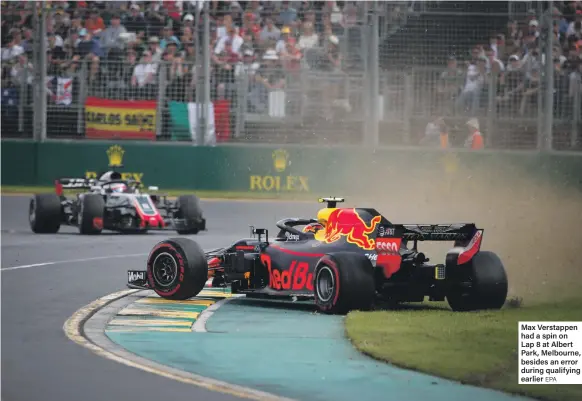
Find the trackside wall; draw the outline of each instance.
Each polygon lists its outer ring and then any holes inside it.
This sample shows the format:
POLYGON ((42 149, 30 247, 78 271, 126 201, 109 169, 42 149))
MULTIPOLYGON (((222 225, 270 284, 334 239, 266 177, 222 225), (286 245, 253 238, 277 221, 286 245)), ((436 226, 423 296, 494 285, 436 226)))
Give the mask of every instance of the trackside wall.
POLYGON ((129 177, 140 179, 147 185, 158 185, 162 189, 269 192, 275 193, 354 194, 381 189, 386 195, 409 186, 420 185, 430 179, 431 184, 480 186, 483 180, 495 182, 501 173, 506 181, 508 177, 517 183, 523 180, 534 180, 557 189, 564 188, 582 189, 582 155, 567 155, 520 153, 494 153, 447 152, 428 150, 383 149, 367 150, 352 148, 318 148, 247 146, 198 147, 181 145, 165 145, 129 142, 53 142, 37 143, 30 141, 2 140, 2 185, 19 186, 51 186, 57 177, 91 177, 109 169, 110 161, 120 161, 124 165, 120 170, 129 177))

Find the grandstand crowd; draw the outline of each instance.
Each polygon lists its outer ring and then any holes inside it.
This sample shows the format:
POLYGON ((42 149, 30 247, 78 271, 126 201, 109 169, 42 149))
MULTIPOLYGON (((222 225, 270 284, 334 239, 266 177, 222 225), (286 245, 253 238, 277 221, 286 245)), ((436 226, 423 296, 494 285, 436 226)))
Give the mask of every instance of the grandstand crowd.
MULTIPOLYGON (((6 1, 2 2, 2 108, 17 105, 20 87, 33 82, 33 13, 43 6, 50 10, 46 23, 48 76, 74 78, 73 97, 78 99, 79 71, 83 67, 87 94, 115 99, 156 99, 161 78, 166 85, 166 99, 195 102, 200 63, 200 48, 205 16, 201 9, 202 1, 187 1, 6 1)), ((294 80, 288 77, 303 67, 325 72, 341 81, 341 74, 345 72, 345 58, 339 42, 362 20, 361 1, 223 1, 210 0, 209 4, 211 71, 211 91, 213 99, 221 97, 231 98, 236 90, 236 77, 244 71, 251 77, 248 89, 249 108, 263 111, 267 107, 269 91, 283 87, 294 80)), ((545 62, 540 35, 540 24, 533 10, 526 19, 509 20, 506 31, 494 33, 472 49, 470 59, 452 55, 438 85, 439 94, 455 111, 474 116, 487 105, 492 71, 500 72, 495 95, 499 110, 514 115, 531 115, 530 110, 536 110, 541 71, 545 62)), ((580 79, 582 71, 582 1, 556 1, 553 13, 555 43, 553 57, 556 113, 565 116, 572 113, 575 94, 581 92, 580 79)))
MULTIPOLYGON (((74 77, 81 67, 85 67, 89 94, 117 99, 156 99, 160 75, 164 73, 168 99, 194 101, 201 53, 195 46, 201 46, 205 15, 200 1, 48 1, 43 4, 51 10, 46 25, 48 76, 74 77), (167 68, 160 69, 160 60, 166 61, 167 68)), ((284 77, 297 71, 310 49, 318 49, 318 70, 332 71, 340 69, 339 40, 337 34, 354 22, 357 2, 313 1, 210 1, 210 42, 212 89, 213 96, 223 96, 232 90, 236 76, 245 70, 253 75, 252 89, 257 107, 265 105, 265 94, 271 89, 285 85, 284 77)), ((23 81, 32 82, 33 2, 2 2, 2 88, 20 87, 23 81)))
MULTIPOLYGON (((484 38, 485 43, 476 45, 470 50, 471 54, 468 60, 453 55, 449 58, 447 68, 442 72, 438 90, 441 97, 455 112, 474 116, 479 115, 480 110, 487 109, 490 89, 493 88, 498 112, 517 116, 536 115, 538 108, 538 93, 541 84, 540 77, 546 61, 544 43, 541 36, 541 30, 536 11, 532 9, 521 19, 509 20, 505 32, 493 32, 489 38, 484 38), (497 79, 493 86, 491 79, 497 79)), ((551 12, 553 23, 553 50, 552 59, 554 74, 554 116, 559 117, 572 117, 575 98, 582 98, 582 1, 577 1, 556 2, 551 12)))

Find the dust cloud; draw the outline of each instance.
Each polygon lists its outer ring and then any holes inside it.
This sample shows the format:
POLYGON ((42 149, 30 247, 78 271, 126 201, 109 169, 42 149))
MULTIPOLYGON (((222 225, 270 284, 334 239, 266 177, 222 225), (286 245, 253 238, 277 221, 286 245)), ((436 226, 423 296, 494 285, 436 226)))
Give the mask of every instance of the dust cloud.
MULTIPOLYGON (((580 259, 582 252, 582 195, 574 189, 568 190, 546 182, 535 182, 533 175, 504 166, 498 166, 487 170, 457 171, 444 174, 442 169, 417 173, 412 178, 404 172, 392 171, 384 185, 378 185, 377 181, 364 183, 369 189, 366 194, 350 199, 351 203, 373 207, 395 223, 433 223, 472 222, 485 230, 482 249, 493 251, 499 255, 507 270, 509 282, 509 297, 516 296, 523 298, 524 304, 555 301, 566 298, 582 295, 582 263, 580 259)), ((426 252, 433 262, 442 261, 450 243, 419 243, 419 249, 426 252)), ((357 176, 358 181, 367 179, 357 176)))

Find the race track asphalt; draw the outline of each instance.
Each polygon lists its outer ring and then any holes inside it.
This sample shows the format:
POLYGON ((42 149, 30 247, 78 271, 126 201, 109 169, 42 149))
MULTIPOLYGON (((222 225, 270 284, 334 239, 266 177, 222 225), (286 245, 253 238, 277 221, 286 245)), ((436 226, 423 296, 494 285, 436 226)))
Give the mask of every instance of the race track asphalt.
MULTIPOLYGON (((213 401, 238 399, 228 395, 212 392, 123 365, 101 357, 69 340, 63 330, 63 324, 74 312, 98 298, 126 288, 126 269, 142 269, 148 252, 154 244, 177 233, 168 232, 133 235, 105 234, 94 237, 81 237, 74 228, 65 227, 56 235, 35 235, 30 231, 27 219, 28 197, 2 195, 1 284, 2 400, 52 401, 153 400, 167 399, 213 401)), ((313 216, 321 205, 301 203, 221 201, 203 201, 202 205, 207 221, 208 231, 192 237, 205 249, 219 246, 249 234, 249 226, 273 228, 278 218, 313 216)))

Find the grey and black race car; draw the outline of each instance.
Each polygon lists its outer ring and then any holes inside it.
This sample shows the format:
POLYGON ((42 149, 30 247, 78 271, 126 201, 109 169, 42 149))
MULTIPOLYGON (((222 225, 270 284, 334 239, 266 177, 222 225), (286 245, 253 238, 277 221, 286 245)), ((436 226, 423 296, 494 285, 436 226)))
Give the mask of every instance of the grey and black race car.
MULTIPOLYGON (((35 194, 29 202, 29 221, 32 231, 36 233, 57 233, 62 225, 76 226, 81 234, 100 234, 103 229, 127 233, 144 233, 150 230, 175 230, 180 234, 196 234, 202 230, 206 230, 206 222, 197 197, 193 195, 178 196, 176 200, 171 200, 164 194, 152 194, 141 192, 142 183, 134 180, 123 180, 121 174, 115 171, 108 171, 96 179, 74 178, 62 178, 55 181, 55 193, 35 194), (71 198, 64 196, 64 189, 84 191, 71 198)), ((157 187, 148 187, 152 191, 157 191, 157 187)))
POLYGON ((152 290, 165 299, 186 299, 198 295, 209 278, 213 287, 230 286, 232 293, 240 293, 248 296, 312 298, 322 312, 341 313, 356 309, 370 309, 378 299, 391 303, 405 302, 440 301, 446 300, 454 311, 501 308, 505 303, 508 291, 508 282, 504 266, 496 254, 481 250, 483 231, 471 223, 449 224, 393 224, 373 208, 336 208, 343 198, 322 198, 319 202, 328 202, 327 207, 320 210, 316 219, 292 218, 280 220, 276 224, 280 231, 276 237, 269 241, 268 229, 252 229, 251 238, 241 239, 225 247, 204 252, 196 242, 186 238, 173 238, 157 243, 148 256, 146 270, 128 270, 128 287, 152 290), (417 247, 418 241, 452 241, 454 246, 448 251, 444 263, 432 263, 417 247))

